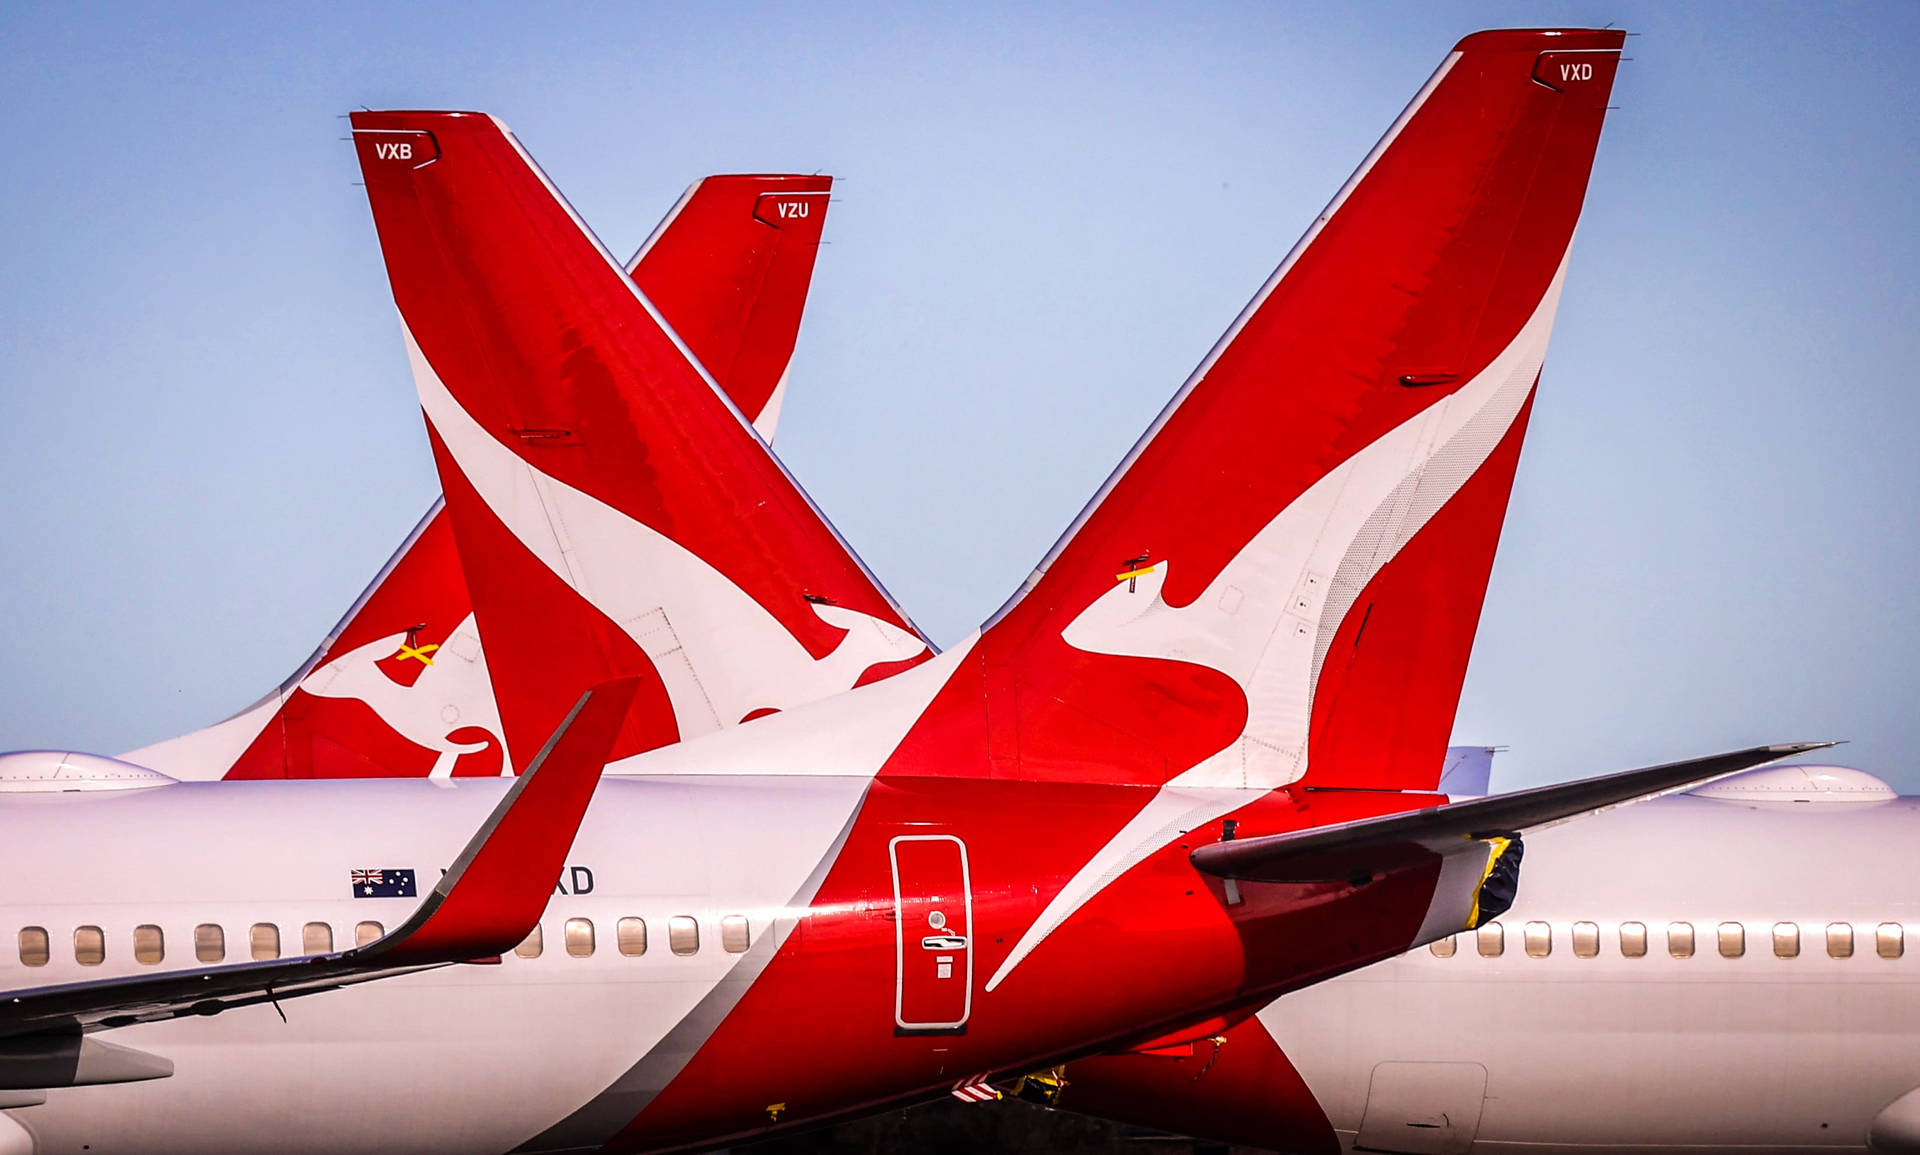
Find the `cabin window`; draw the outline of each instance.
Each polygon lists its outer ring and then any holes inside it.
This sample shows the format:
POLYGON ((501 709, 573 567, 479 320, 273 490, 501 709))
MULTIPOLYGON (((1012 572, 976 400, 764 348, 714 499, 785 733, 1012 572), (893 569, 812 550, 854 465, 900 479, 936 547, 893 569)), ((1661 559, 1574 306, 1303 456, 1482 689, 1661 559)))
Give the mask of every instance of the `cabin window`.
POLYGON ((360 921, 355 928, 355 942, 357 947, 364 947, 371 944, 384 936, 384 929, 382 923, 375 921, 360 921))
POLYGON ((1430 952, 1436 957, 1447 958, 1455 955, 1457 948, 1457 939, 1452 935, 1432 943, 1429 948, 1430 952))
POLYGON ((1671 956, 1675 958, 1688 958, 1694 954, 1695 946, 1694 928, 1690 922, 1671 922, 1667 930, 1668 949, 1671 956))
POLYGON ((1571 928, 1571 943, 1574 956, 1582 958, 1593 958, 1599 953, 1599 929, 1596 923, 1583 921, 1574 923, 1571 928))
POLYGON ((276 924, 268 923, 257 923, 252 925, 249 936, 251 957, 256 961, 264 961, 276 959, 280 956, 280 935, 276 924))
POLYGON ((564 925, 564 941, 566 952, 569 956, 580 958, 589 957, 594 953, 595 946, 594 927, 591 919, 581 918, 567 919, 564 925))
POLYGON ((1776 956, 1782 958, 1796 958, 1800 952, 1800 933, 1797 924, 1790 922, 1778 922, 1773 925, 1772 930, 1773 951, 1776 956))
POLYGON ((1903 952, 1903 924, 1888 922, 1879 925, 1876 931, 1876 949, 1879 957, 1891 959, 1902 957, 1903 952))
POLYGON ((1523 942, 1526 955, 1533 958, 1544 958, 1550 956, 1552 945, 1552 933, 1550 923, 1534 921, 1525 924, 1523 930, 1523 942))
POLYGON ((1639 958, 1647 955, 1648 943, 1647 929, 1644 923, 1633 921, 1620 923, 1619 930, 1620 951, 1623 957, 1639 958))
POLYGON ((514 952, 516 956, 528 959, 538 958, 543 952, 543 931, 540 925, 536 923, 523 941, 515 947, 514 952))
POLYGON ((225 942, 223 928, 216 924, 201 924, 195 927, 194 935, 195 955, 197 960, 204 963, 217 963, 223 961, 225 956, 225 942))
POLYGON ((1723 922, 1718 925, 1716 932, 1718 953, 1725 958, 1738 958, 1743 956, 1745 943, 1743 924, 1736 922, 1723 922))
POLYGON ((734 915, 723 918, 721 922, 721 944, 724 951, 736 954, 743 953, 749 949, 751 939, 748 919, 743 916, 734 915))
POLYGON ((96 966, 102 964, 105 955, 104 936, 101 927, 88 925, 76 928, 73 938, 76 963, 85 966, 96 966))
POLYGON ((1478 953, 1483 957, 1499 957, 1504 951, 1504 932, 1501 924, 1496 921, 1487 923, 1478 928, 1476 932, 1476 945, 1478 953))
POLYGON ((309 922, 304 925, 302 932, 302 940, 303 954, 312 955, 332 953, 333 948, 333 937, 330 924, 323 922, 309 922))
POLYGON ((29 967, 39 967, 47 965, 50 959, 50 941, 48 933, 43 927, 30 926, 21 929, 18 935, 19 956, 22 965, 29 967))
POLYGON ((164 960, 164 933, 158 925, 144 924, 135 928, 133 934, 133 949, 136 962, 145 965, 156 965, 164 960))
POLYGON ((1834 958, 1850 958, 1853 953, 1853 933, 1851 925, 1847 923, 1835 922, 1826 925, 1827 954, 1834 958))
POLYGON ((669 921, 669 947, 673 954, 682 956, 693 955, 699 950, 699 931, 697 921, 691 916, 673 916, 669 921))
POLYGON ((636 917, 623 917, 616 923, 616 935, 618 951, 622 956, 637 957, 645 954, 647 947, 647 928, 643 919, 636 917))

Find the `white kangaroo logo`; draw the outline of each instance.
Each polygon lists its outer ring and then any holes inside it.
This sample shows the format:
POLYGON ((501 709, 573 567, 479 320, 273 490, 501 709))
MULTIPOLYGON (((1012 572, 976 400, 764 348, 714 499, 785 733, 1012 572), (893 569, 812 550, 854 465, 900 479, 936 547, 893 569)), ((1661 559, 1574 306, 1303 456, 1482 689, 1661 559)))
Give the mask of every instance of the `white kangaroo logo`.
POLYGON ((407 330, 407 345, 425 414, 481 498, 517 539, 557 576, 632 637, 652 661, 666 686, 682 739, 735 724, 758 711, 787 709, 848 690, 871 665, 915 657, 927 648, 918 636, 871 615, 833 605, 813 604, 817 617, 848 632, 832 652, 818 660, 763 606, 712 565, 677 542, 591 496, 537 470, 481 427, 448 391, 407 330))
POLYGON ((400 632, 365 644, 319 667, 300 682, 300 688, 317 696, 360 700, 372 708, 389 727, 409 741, 440 754, 428 777, 447 778, 461 755, 485 750, 487 743, 456 743, 448 736, 454 731, 473 726, 487 730, 502 747, 502 775, 512 774, 485 660, 472 614, 468 615, 439 649, 411 687, 394 682, 375 663, 394 656, 410 635, 400 632))
POLYGON ((1117 584, 1097 598, 1063 630, 1064 641, 1087 652, 1179 660, 1208 666, 1234 679, 1246 696, 1248 715, 1243 731, 1233 742, 1176 776, 1058 892, 986 985, 991 992, 1043 938, 1106 885, 1180 833, 1220 818, 1270 790, 1300 779, 1308 767, 1308 728, 1318 676, 1333 637, 1364 587, 1477 471, 1518 417, 1543 363, 1565 271, 1565 257, 1537 308, 1506 349, 1467 384, 1376 440, 1320 479, 1253 536, 1191 603, 1175 609, 1162 596, 1169 560, 1132 582, 1117 584))

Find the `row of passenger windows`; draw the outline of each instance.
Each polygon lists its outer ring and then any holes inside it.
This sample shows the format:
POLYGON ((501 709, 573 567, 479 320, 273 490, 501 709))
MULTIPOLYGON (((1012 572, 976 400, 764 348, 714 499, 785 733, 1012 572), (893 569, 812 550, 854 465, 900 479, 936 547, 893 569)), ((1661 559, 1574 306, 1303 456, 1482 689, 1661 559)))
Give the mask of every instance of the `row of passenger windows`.
MULTIPOLYGON (((1740 958, 1748 952, 1748 934, 1744 923, 1723 921, 1701 935, 1710 933, 1720 957, 1740 958)), ((1809 935, 1823 937, 1826 955, 1835 958, 1852 958, 1856 949, 1856 933, 1853 924, 1834 921, 1821 930, 1809 929, 1809 935)), ((1530 920, 1520 928, 1520 944, 1528 957, 1545 958, 1553 953, 1554 929, 1550 923, 1530 920)), ((1796 958, 1802 953, 1802 930, 1795 922, 1777 922, 1763 932, 1771 941, 1772 954, 1781 958, 1796 958)), ((1688 958, 1696 954, 1696 928, 1691 922, 1677 921, 1665 925, 1665 950, 1673 958, 1688 958)), ((1571 924, 1569 938, 1573 956, 1592 959, 1601 953, 1602 935, 1597 923, 1584 921, 1571 924)), ((1622 957, 1645 957, 1649 951, 1649 930, 1645 923, 1629 921, 1618 924, 1618 950, 1622 957)), ((1873 948, 1879 957, 1893 959, 1904 955, 1904 925, 1887 921, 1872 929, 1873 948)), ((1471 933, 1478 955, 1497 958, 1505 952, 1507 931, 1498 921, 1486 924, 1471 933)), ((1452 957, 1457 951, 1459 935, 1433 942, 1429 949, 1436 957, 1452 957)))
MULTIPOLYGON (((82 966, 102 965, 108 954, 107 936, 101 926, 87 925, 75 928, 72 937, 74 960, 82 966)), ((194 958, 200 963, 221 963, 229 956, 226 930, 219 924, 199 924, 192 933, 194 958)), ((135 927, 130 938, 135 962, 155 966, 166 959, 166 933, 157 925, 145 924, 135 927)), ((28 967, 46 966, 52 958, 52 939, 46 927, 28 926, 18 931, 19 962, 28 967)), ((273 960, 282 957, 282 935, 277 923, 255 923, 248 929, 245 947, 254 961, 273 960)), ((562 924, 562 939, 567 956, 592 957, 597 947, 595 923, 589 918, 569 918, 562 924)), ((700 949, 700 924, 693 916, 672 916, 667 923, 667 945, 673 955, 694 956, 700 949)), ((647 923, 639 917, 622 917, 614 925, 614 943, 620 955, 634 957, 646 954, 648 943, 647 923)), ((745 916, 731 915, 719 920, 719 942, 727 953, 744 953, 751 944, 750 926, 745 916)), ((334 950, 334 932, 330 923, 309 921, 300 929, 300 955, 326 954, 334 950)), ((386 930, 380 922, 360 921, 353 928, 354 945, 363 947, 382 937, 386 930)), ((519 958, 538 958, 543 952, 543 930, 538 924, 514 952, 519 958)))
MULTIPOLYGON (((590 918, 573 918, 565 921, 562 928, 562 941, 566 954, 575 957, 588 957, 596 953, 596 927, 590 918)), ((674 955, 684 956, 696 954, 700 948, 700 926, 694 916, 672 916, 667 923, 667 946, 674 955)), ((648 928, 644 920, 637 917, 622 917, 614 925, 614 943, 620 955, 634 957, 645 954, 648 948, 648 928)), ((720 945, 728 953, 744 953, 751 944, 750 926, 745 916, 731 915, 720 919, 720 945)), ((513 952, 523 958, 538 958, 544 951, 543 927, 536 925, 526 939, 513 952)))

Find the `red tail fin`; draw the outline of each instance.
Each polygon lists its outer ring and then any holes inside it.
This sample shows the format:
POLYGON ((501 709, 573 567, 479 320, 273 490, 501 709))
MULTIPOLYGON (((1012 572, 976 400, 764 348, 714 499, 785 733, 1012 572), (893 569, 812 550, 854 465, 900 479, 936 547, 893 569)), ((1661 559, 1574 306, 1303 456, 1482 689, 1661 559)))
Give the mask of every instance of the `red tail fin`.
MULTIPOLYGON (((314 654, 287 681, 255 706, 219 724, 132 753, 127 757, 180 778, 328 778, 499 775, 506 767, 501 725, 471 604, 443 505, 438 501, 314 654)), ((691 186, 630 265, 631 275, 650 293, 664 318, 710 368, 737 408, 770 439, 811 276, 832 177, 775 174, 709 177, 691 186)))
POLYGON ((898 663, 925 657, 926 646, 610 257, 585 229, 503 127, 486 116, 456 113, 356 113, 355 138, 478 617, 486 630, 500 712, 516 764, 528 742, 550 730, 583 686, 621 676, 642 676, 642 688, 617 753, 624 755, 829 694, 898 663))
POLYGON ((996 773, 1273 788, 1310 775, 1314 784, 1390 789, 1429 781, 1443 754, 1623 37, 1619 31, 1488 32, 1462 40, 983 638, 974 658, 986 683, 996 773))
POLYGON ((825 175, 726 175, 708 177, 694 184, 627 265, 635 281, 763 438, 771 443, 778 421, 790 362, 818 250, 833 178, 825 175))

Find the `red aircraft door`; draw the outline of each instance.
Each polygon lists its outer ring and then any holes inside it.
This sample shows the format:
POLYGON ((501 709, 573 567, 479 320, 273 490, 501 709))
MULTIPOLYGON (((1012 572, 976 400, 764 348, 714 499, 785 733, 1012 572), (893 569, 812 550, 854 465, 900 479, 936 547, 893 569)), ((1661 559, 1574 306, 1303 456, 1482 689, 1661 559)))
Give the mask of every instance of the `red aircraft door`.
POLYGON ((970 880, 964 842, 950 835, 914 835, 894 838, 890 844, 896 933, 896 984, 895 1017, 897 1034, 963 1033, 970 1009, 973 974, 973 946, 970 880))

